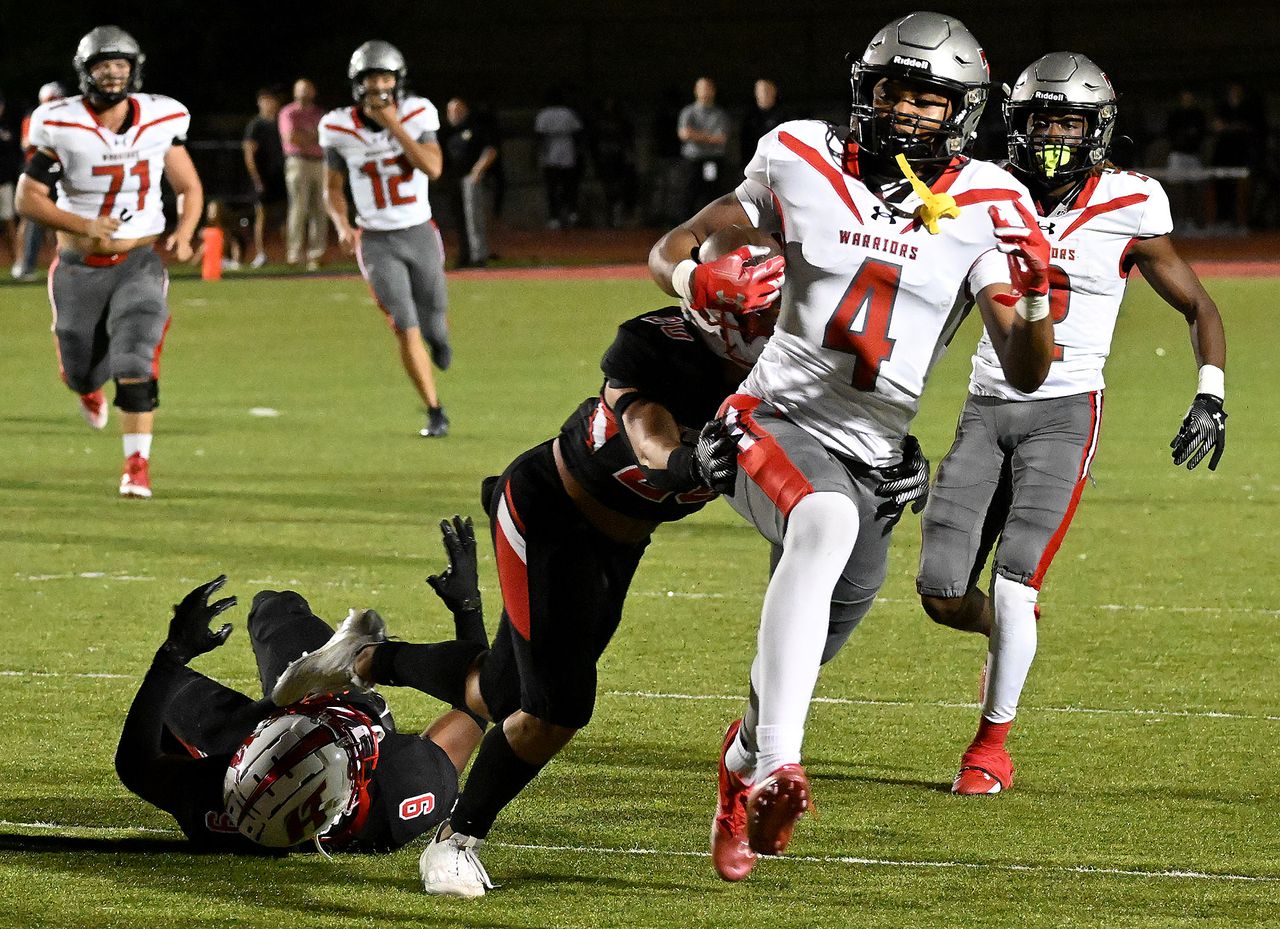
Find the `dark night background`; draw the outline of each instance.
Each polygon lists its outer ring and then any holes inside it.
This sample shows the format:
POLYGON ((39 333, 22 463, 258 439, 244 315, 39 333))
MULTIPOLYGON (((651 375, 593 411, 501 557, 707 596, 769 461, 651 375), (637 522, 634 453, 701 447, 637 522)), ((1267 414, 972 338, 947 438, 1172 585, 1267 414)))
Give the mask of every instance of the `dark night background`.
MULTIPOLYGON (((761 75, 777 79, 783 105, 793 114, 843 118, 848 92, 844 53, 862 50, 877 28, 915 7, 905 2, 792 0, 782 3, 667 0, 578 2, 488 2, 260 3, 172 0, 61 3, 51 8, 29 0, 0 0, 0 89, 10 102, 5 118, 14 119, 28 108, 40 84, 55 78, 74 83, 70 60, 79 37, 97 23, 113 22, 134 33, 148 55, 145 88, 177 97, 194 113, 192 140, 238 139, 260 85, 287 85, 300 74, 314 77, 325 107, 348 101, 345 64, 353 48, 370 37, 397 43, 408 59, 413 86, 439 106, 459 92, 494 108, 516 157, 504 150, 507 161, 522 160, 533 113, 549 86, 562 84, 580 110, 609 94, 623 100, 641 136, 664 141, 662 115, 690 100, 693 78, 704 72, 718 79, 721 104, 737 115, 749 102, 751 83, 761 75)), ((1165 110, 1180 88, 1191 87, 1210 107, 1230 80, 1242 81, 1261 106, 1280 107, 1280 17, 1274 2, 1145 1, 997 2, 939 4, 934 8, 962 18, 986 49, 996 83, 1009 81, 1036 56, 1064 48, 1085 52, 1109 72, 1122 95, 1121 131, 1137 140, 1130 162, 1142 163, 1146 144, 1162 128, 1165 110)), ((987 115, 998 132, 998 96, 987 115)), ((1280 111, 1269 122, 1280 127, 1280 111)))

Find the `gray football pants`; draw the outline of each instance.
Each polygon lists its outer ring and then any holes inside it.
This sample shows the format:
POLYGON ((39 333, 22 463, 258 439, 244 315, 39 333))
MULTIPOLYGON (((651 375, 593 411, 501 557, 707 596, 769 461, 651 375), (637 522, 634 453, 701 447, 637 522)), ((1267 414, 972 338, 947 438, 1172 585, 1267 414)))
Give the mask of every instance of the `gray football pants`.
POLYGON ((444 250, 438 229, 432 220, 401 230, 380 231, 366 230, 361 231, 357 256, 361 270, 377 302, 397 332, 419 327, 437 368, 447 370, 451 362, 452 353, 447 323, 447 291, 444 268, 444 250))

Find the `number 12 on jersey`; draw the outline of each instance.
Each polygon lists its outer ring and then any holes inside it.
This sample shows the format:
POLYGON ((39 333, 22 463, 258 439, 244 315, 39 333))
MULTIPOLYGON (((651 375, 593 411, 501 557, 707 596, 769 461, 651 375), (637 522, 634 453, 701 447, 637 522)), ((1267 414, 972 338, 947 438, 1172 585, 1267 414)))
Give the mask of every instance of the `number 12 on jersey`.
POLYGON ((862 391, 874 391, 881 364, 891 356, 896 341, 887 335, 901 279, 902 266, 869 257, 858 270, 826 326, 823 344, 825 348, 853 355, 855 359, 851 385, 862 391))

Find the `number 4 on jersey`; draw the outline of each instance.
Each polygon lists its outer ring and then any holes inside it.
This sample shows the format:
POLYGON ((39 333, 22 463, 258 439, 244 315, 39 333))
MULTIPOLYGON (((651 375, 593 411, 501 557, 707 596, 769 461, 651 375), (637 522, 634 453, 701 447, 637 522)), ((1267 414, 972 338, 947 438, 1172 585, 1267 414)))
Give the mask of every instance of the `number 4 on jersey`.
POLYGON ((855 359, 851 385, 863 391, 874 391, 882 362, 889 358, 896 342, 887 336, 900 282, 902 270, 900 266, 873 258, 867 258, 859 269, 826 326, 823 347, 852 355, 855 359))

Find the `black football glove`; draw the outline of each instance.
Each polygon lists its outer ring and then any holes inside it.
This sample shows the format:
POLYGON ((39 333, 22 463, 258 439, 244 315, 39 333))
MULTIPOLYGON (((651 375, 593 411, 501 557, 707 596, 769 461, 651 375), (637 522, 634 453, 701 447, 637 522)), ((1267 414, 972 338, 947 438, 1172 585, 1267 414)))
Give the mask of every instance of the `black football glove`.
POLYGON ((737 444, 723 420, 712 420, 704 425, 692 450, 692 472, 698 483, 718 493, 732 495, 737 475, 737 444))
POLYGON ((232 630, 231 624, 224 624, 214 632, 210 628, 210 624, 217 616, 237 603, 237 597, 228 597, 211 604, 207 601, 227 582, 226 574, 193 589, 179 604, 174 606, 174 614, 169 626, 168 637, 162 646, 163 650, 183 664, 187 663, 197 656, 217 648, 225 642, 232 630))
POLYGON ((426 580, 449 610, 455 614, 481 611, 481 596, 478 584, 477 548, 472 519, 455 515, 451 520, 445 519, 439 523, 449 564, 443 572, 429 576, 426 580))
POLYGON ((882 479, 876 489, 876 495, 886 499, 877 510, 877 518, 892 517, 891 525, 895 524, 910 503, 913 513, 920 513, 924 507, 929 493, 930 466, 915 436, 908 433, 902 443, 903 459, 899 464, 881 469, 882 479))
POLYGON ((1225 426, 1227 415, 1224 410, 1222 400, 1210 394, 1199 393, 1195 397, 1185 417, 1177 434, 1170 444, 1174 466, 1185 464, 1188 470, 1194 469, 1212 449, 1213 454, 1208 463, 1209 470, 1215 470, 1225 449, 1225 426))

